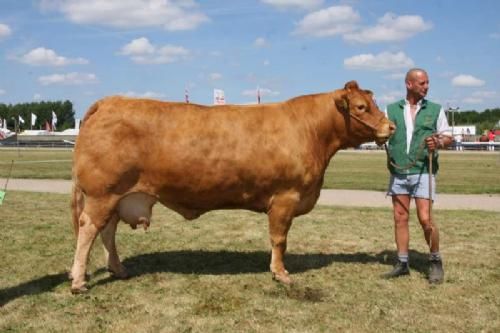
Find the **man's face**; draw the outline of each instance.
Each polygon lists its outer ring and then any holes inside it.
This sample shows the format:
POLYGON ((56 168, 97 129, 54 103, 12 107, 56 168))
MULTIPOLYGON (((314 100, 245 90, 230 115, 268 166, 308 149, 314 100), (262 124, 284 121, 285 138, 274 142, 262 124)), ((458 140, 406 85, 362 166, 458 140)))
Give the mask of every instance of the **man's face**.
POLYGON ((409 92, 415 96, 418 96, 420 99, 425 97, 428 91, 429 85, 429 80, 427 74, 423 72, 415 72, 409 79, 406 83, 407 89, 409 92))

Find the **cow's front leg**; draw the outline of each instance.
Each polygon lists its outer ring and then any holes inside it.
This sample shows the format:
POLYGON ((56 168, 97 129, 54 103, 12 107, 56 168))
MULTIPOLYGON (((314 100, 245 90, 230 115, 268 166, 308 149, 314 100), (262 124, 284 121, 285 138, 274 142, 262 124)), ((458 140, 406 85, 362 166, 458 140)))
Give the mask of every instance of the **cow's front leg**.
POLYGON ((106 260, 107 268, 116 278, 124 279, 128 277, 127 271, 123 265, 122 265, 118 255, 116 245, 115 238, 117 227, 119 221, 119 217, 115 214, 106 225, 100 234, 102 242, 104 246, 105 260, 106 260))
POLYGON ((291 279, 288 272, 285 268, 283 260, 287 245, 287 235, 291 225, 296 205, 298 201, 298 196, 293 194, 287 194, 274 198, 270 209, 268 212, 270 238, 272 250, 270 269, 272 273, 273 279, 286 284, 291 284, 291 279))

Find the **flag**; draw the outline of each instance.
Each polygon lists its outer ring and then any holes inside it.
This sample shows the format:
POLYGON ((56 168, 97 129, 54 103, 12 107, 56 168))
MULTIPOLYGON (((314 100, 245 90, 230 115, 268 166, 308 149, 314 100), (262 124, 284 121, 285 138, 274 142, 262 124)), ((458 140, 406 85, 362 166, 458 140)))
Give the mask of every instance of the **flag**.
POLYGON ((54 111, 52 111, 52 130, 55 130, 56 128, 57 121, 57 117, 54 111))
POLYGON ((257 90, 257 103, 260 104, 261 102, 260 87, 258 87, 257 90))
POLYGON ((219 89, 214 89, 214 105, 223 105, 225 104, 225 100, 224 91, 219 89))
POLYGON ((24 124, 25 122, 23 118, 22 119, 21 115, 19 115, 19 122, 20 124, 24 124))
POLYGON ((37 117, 35 114, 31 113, 31 126, 35 126, 35 124, 37 117))
POLYGON ((185 91, 185 103, 189 103, 189 92, 186 88, 185 91))

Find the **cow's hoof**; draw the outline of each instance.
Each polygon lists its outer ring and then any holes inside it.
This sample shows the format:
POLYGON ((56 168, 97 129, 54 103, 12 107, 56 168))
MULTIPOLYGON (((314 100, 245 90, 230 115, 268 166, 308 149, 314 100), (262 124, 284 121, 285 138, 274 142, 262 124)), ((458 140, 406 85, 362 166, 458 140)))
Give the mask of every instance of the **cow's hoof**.
POLYGON ((71 289, 71 293, 75 295, 87 293, 88 292, 88 288, 84 285, 77 287, 72 286, 71 289))
POLYGON ((129 277, 128 273, 124 267, 123 266, 119 269, 115 270, 108 267, 108 271, 114 278, 121 279, 128 279, 129 277))
POLYGON ((289 273, 285 270, 282 272, 273 272, 272 275, 273 280, 282 283, 286 285, 290 285, 292 284, 292 280, 289 275, 289 273))

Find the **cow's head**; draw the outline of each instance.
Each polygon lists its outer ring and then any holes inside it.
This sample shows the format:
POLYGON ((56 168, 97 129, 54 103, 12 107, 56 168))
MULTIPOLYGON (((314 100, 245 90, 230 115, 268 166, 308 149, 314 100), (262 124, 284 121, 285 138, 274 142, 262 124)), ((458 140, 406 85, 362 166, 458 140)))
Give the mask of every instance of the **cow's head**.
POLYGON ((356 81, 351 81, 346 83, 344 89, 338 90, 334 98, 337 109, 343 114, 346 121, 347 129, 350 140, 353 146, 357 146, 361 143, 374 140, 379 145, 384 144, 394 132, 395 128, 394 124, 386 118, 384 113, 380 111, 373 98, 373 93, 368 90, 364 90, 360 89, 356 81))

